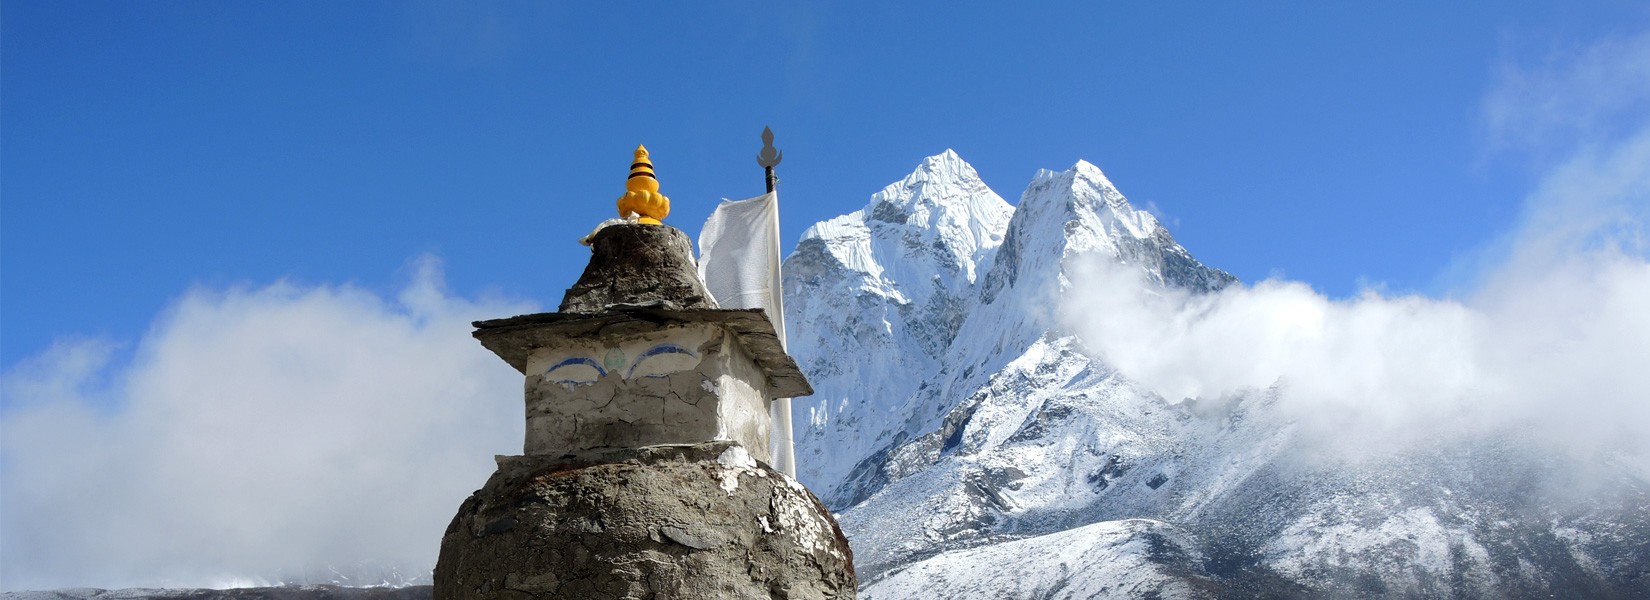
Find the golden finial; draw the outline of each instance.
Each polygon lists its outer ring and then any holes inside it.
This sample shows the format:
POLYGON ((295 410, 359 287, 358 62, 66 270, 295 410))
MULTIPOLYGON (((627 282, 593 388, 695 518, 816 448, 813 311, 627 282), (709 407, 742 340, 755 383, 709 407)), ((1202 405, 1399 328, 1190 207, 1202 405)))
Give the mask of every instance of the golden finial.
POLYGON ((669 212, 669 198, 659 193, 659 185, 649 158, 649 152, 640 144, 635 151, 634 158, 626 184, 627 192, 617 200, 617 206, 620 216, 628 218, 631 214, 638 215, 640 223, 658 225, 669 212))

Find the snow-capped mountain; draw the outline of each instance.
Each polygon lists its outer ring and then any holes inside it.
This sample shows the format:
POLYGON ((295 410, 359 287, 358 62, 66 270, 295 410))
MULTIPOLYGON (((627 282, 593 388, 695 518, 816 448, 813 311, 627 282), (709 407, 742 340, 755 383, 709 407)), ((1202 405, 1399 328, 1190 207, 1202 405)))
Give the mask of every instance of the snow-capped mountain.
POLYGON ((804 341, 790 350, 819 390, 798 413, 797 450, 802 479, 816 483, 815 490, 835 489, 861 457, 873 454, 899 424, 889 420, 929 374, 938 370, 973 302, 979 280, 1001 243, 1012 208, 982 182, 976 172, 951 150, 924 160, 915 172, 875 194, 863 209, 816 225, 805 232, 794 253, 784 263, 787 328, 799 330, 804 341))
POLYGON ((1312 451, 1277 404, 1276 390, 1259 390, 1233 397, 1167 401, 1131 382, 1094 356, 1061 322, 1084 263, 1101 260, 1135 269, 1147 287, 1215 294, 1236 279, 1199 263, 1149 213, 1133 208, 1098 168, 1083 161, 1063 172, 1039 171, 1014 208, 1003 203, 954 152, 925 159, 914 174, 875 195, 864 209, 812 227, 785 265, 789 343, 817 390, 797 404, 797 447, 801 478, 841 515, 867 597, 1245 597, 1266 596, 1515 597, 1574 591, 1588 597, 1645 597, 1650 582, 1650 488, 1630 475, 1564 498, 1564 474, 1587 470, 1576 458, 1520 450, 1508 437, 1446 441, 1363 462, 1301 460, 1312 451))

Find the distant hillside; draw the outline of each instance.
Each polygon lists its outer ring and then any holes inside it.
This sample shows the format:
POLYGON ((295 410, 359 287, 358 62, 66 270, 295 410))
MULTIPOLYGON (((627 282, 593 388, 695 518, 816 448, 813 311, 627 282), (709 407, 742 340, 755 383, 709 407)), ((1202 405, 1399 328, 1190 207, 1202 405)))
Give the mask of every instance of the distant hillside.
POLYGON ((228 589, 224 590, 202 589, 170 589, 136 588, 109 590, 93 588, 77 588, 48 591, 29 591, 0 593, 0 600, 431 600, 433 587, 425 585, 396 588, 356 588, 327 585, 289 586, 228 589))

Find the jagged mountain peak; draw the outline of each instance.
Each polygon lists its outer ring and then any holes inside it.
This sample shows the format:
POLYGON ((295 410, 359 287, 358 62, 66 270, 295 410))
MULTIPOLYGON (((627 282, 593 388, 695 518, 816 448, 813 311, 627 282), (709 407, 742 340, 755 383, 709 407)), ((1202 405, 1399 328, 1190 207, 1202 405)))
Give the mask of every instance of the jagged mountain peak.
POLYGON ((1086 180, 1108 187, 1114 187, 1110 181, 1099 167, 1083 159, 1079 159, 1069 171, 1086 180))
POLYGON ((813 225, 801 237, 804 246, 824 242, 825 246, 814 250, 828 252, 853 270, 882 277, 886 260, 896 255, 925 254, 931 267, 961 275, 964 281, 974 281, 978 267, 999 244, 1014 208, 986 185, 975 170, 954 151, 949 149, 924 159, 912 172, 873 195, 861 210, 813 225))
MULTIPOLYGON (((921 198, 927 192, 940 191, 947 187, 963 189, 976 189, 985 187, 977 171, 953 150, 947 149, 941 153, 924 158, 915 169, 900 180, 890 184, 874 196, 866 208, 871 210, 879 200, 909 200, 921 198)), ((955 194, 948 199, 959 199, 955 194)))
POLYGON ((952 179, 956 180, 979 179, 977 172, 972 165, 965 160, 953 149, 948 148, 939 153, 925 157, 911 173, 909 177, 923 177, 939 179, 952 179))
POLYGON ((958 174, 974 174, 974 168, 968 163, 953 149, 948 148, 938 154, 925 157, 914 173, 958 174))
POLYGON ((985 184, 976 170, 953 150, 948 149, 943 152, 923 159, 911 173, 872 196, 861 212, 867 222, 910 224, 925 228, 940 227, 939 234, 964 235, 966 244, 972 248, 994 245, 989 237, 991 230, 1001 230, 1013 208, 985 184))
POLYGON ((1108 257, 1140 267, 1152 282, 1202 291, 1217 289, 1236 280, 1229 274, 1203 266, 1189 254, 1149 212, 1135 208, 1097 166, 1082 160, 1066 171, 1039 170, 1021 197, 991 270, 985 276, 981 298, 985 304, 992 304, 1011 287, 1037 298, 1062 291, 1069 281, 1066 271, 1076 257, 1108 257))
POLYGON ((1069 169, 1062 171, 1056 171, 1048 169, 1039 169, 1033 178, 1033 185, 1041 181, 1066 180, 1072 185, 1080 185, 1097 190, 1104 189, 1117 190, 1115 186, 1100 168, 1087 160, 1079 159, 1069 169))
POLYGON ((1018 212, 1027 213, 1028 217, 1038 217, 1039 227, 1058 227, 1070 234, 1073 228, 1069 223, 1075 221, 1112 236, 1122 233, 1141 240, 1166 233, 1156 219, 1147 211, 1136 209, 1098 167, 1080 159, 1072 168, 1060 172, 1040 170, 1022 197, 1018 212))

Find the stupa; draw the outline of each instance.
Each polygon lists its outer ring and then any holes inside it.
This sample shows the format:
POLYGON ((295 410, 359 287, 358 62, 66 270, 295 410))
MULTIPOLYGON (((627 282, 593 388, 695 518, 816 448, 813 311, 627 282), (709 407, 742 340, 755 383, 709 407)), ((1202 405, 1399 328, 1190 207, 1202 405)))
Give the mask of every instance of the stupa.
POLYGON ((670 211, 645 148, 638 147, 619 207, 621 217, 586 238, 593 254, 582 276, 566 293, 558 311, 476 322, 475 338, 525 376, 526 432, 522 456, 496 456, 498 468, 487 483, 463 503, 444 535, 434 577, 434 600, 790 598, 854 599, 856 583, 849 544, 827 509, 800 483, 769 466, 769 406, 774 399, 809 395, 813 391, 761 309, 719 309, 696 274, 690 241, 682 231, 660 222, 670 211))

